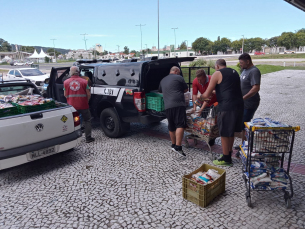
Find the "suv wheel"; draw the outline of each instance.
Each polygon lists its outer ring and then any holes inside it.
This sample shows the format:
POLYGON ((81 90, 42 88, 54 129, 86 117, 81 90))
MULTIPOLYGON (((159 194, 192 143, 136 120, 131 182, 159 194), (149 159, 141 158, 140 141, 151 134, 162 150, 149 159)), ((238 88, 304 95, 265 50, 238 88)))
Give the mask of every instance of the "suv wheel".
POLYGON ((116 138, 122 135, 124 132, 122 129, 122 124, 116 112, 113 108, 106 108, 101 112, 100 119, 101 126, 106 136, 107 136, 111 138, 116 138))

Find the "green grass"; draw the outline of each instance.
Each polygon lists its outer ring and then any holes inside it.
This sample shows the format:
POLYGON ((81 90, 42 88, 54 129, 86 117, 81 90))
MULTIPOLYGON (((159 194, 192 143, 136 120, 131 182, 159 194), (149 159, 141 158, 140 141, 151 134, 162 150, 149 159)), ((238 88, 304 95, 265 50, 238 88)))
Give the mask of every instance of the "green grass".
MULTIPOLYGON (((298 66, 294 67, 290 66, 286 67, 281 66, 269 65, 256 65, 256 66, 260 71, 262 75, 265 74, 283 70, 305 70, 305 66, 298 66)), ((190 82, 189 81, 188 74, 189 76, 189 69, 187 68, 183 68, 182 66, 182 72, 186 83, 190 82)), ((191 81, 192 83, 196 76, 195 74, 198 69, 193 69, 195 70, 191 70, 191 81)), ((227 66, 229 67, 236 70, 239 74, 239 70, 237 66, 227 66)), ((210 68, 210 75, 212 75, 215 71, 215 69, 210 68)), ((207 70, 205 68, 206 72, 207 74, 207 70)))
POLYGON ((5 62, 4 63, 0 63, 0 65, 9 65, 9 63, 5 62))
POLYGON ((280 59, 297 58, 305 58, 305 53, 300 53, 296 54, 274 54, 258 55, 252 55, 251 58, 254 59, 280 59))

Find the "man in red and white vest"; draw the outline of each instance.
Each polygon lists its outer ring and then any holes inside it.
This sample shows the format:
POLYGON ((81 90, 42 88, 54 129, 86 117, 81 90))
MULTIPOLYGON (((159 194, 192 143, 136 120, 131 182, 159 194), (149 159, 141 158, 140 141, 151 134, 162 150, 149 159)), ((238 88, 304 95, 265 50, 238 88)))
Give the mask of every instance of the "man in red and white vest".
POLYGON ((79 76, 79 68, 76 66, 72 66, 70 69, 70 73, 71 77, 68 79, 64 81, 64 95, 67 99, 67 103, 74 107, 82 116, 84 121, 86 142, 87 143, 93 142, 95 139, 91 137, 91 116, 88 103, 90 99, 91 95, 89 86, 88 85, 88 81, 84 79, 79 76))

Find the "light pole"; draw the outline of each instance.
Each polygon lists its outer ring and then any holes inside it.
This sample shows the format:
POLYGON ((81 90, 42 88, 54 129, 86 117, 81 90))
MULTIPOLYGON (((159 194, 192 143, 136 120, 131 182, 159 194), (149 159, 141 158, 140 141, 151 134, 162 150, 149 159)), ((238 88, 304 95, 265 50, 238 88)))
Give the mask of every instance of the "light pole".
POLYGON ((55 62, 57 62, 56 58, 55 49, 55 42, 54 41, 57 39, 51 39, 49 40, 53 40, 54 51, 54 54, 55 62))
POLYGON ((141 23, 140 25, 136 25, 136 26, 140 26, 141 38, 141 53, 142 51, 142 28, 141 30, 142 26, 145 26, 147 24, 142 25, 141 23))
POLYGON ((242 55, 244 52, 244 35, 241 36, 243 36, 242 49, 242 55))
POLYGON ((159 58, 159 0, 158 1, 158 60, 159 58))
POLYGON ((187 42, 187 58, 188 56, 188 40, 184 40, 187 42))
POLYGON ((83 40, 85 41, 85 48, 87 52, 86 40, 89 40, 85 38, 86 35, 89 35, 85 33, 86 34, 79 34, 84 36, 84 38, 83 40))
POLYGON ((148 57, 148 53, 147 44, 144 45, 146 45, 146 49, 147 55, 148 57))
POLYGON ((179 28, 178 27, 176 28, 171 28, 174 30, 175 40, 175 44, 174 48, 175 56, 176 58, 176 48, 175 50, 176 44, 176 37, 175 30, 179 28))

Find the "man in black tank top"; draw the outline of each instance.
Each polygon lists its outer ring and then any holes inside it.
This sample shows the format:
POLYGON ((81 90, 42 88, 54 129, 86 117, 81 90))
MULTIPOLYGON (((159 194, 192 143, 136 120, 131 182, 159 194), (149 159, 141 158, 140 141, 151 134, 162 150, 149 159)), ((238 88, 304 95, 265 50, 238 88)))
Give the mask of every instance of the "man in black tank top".
POLYGON ((243 128, 243 122, 242 124, 244 104, 241 90, 239 74, 233 69, 226 67, 226 63, 224 59, 220 59, 216 61, 215 68, 217 71, 213 74, 209 85, 205 93, 201 95, 201 98, 204 99, 209 97, 214 89, 216 89, 216 95, 218 103, 218 107, 217 124, 218 126, 222 144, 223 156, 217 160, 212 161, 215 165, 228 166, 232 166, 232 159, 231 159, 234 140, 234 132, 241 132, 243 128))

